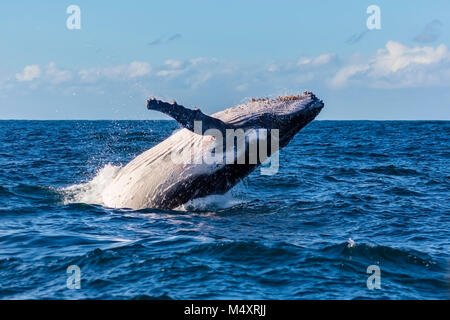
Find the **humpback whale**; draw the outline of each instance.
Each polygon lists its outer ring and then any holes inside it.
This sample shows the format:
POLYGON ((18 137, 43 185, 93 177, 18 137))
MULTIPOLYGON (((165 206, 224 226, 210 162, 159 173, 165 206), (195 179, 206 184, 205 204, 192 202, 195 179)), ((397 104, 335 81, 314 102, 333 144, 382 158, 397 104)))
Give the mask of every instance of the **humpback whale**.
POLYGON ((248 103, 241 104, 218 112, 209 116, 197 109, 192 110, 173 102, 169 103, 153 98, 147 99, 147 108, 167 114, 176 120, 182 128, 160 143, 139 155, 120 170, 103 192, 103 202, 106 206, 114 208, 126 208, 138 210, 148 208, 173 209, 193 199, 213 194, 224 194, 232 188, 262 163, 288 144, 295 135, 318 115, 325 104, 310 91, 305 91, 302 95, 280 96, 276 98, 251 99, 248 103), (237 141, 236 130, 247 132, 241 140, 244 150, 238 150, 238 143, 228 150, 219 139, 223 138, 233 142, 237 141), (250 161, 250 149, 264 155, 255 161, 250 161), (272 143, 264 151, 261 142, 273 141, 274 137, 278 140, 276 146, 272 143), (206 154, 212 155, 215 161, 202 161, 206 154), (260 130, 265 130, 266 134, 259 134, 260 130), (256 149, 251 148, 256 142, 256 149))

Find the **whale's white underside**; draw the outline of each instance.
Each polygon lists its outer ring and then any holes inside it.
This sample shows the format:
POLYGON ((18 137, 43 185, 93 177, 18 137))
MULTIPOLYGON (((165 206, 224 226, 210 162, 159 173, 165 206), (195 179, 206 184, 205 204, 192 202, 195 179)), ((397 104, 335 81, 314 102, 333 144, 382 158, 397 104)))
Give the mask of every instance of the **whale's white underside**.
POLYGON ((203 152, 202 150, 214 144, 214 138, 211 136, 204 136, 196 134, 186 129, 181 129, 168 138, 157 145, 138 156, 127 165, 121 169, 113 181, 103 192, 103 201, 106 206, 114 208, 130 208, 136 210, 146 208, 154 207, 172 186, 180 181, 193 175, 197 175, 211 172, 218 169, 219 166, 208 165, 205 163, 195 163, 195 159, 202 157, 203 152), (192 155, 192 161, 184 161, 181 159, 175 159, 179 154, 179 157, 192 155))

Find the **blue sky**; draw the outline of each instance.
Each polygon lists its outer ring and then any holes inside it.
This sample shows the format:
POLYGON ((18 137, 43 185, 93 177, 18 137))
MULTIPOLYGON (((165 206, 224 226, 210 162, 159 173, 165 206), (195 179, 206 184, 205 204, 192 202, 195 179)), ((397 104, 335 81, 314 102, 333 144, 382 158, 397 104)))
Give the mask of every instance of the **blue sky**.
POLYGON ((324 100, 326 106, 319 119, 450 119, 450 35, 448 27, 450 20, 450 2, 446 0, 424 1, 273 1, 121 1, 35 1, 5 0, 0 3, 0 33, 2 41, 0 53, 0 119, 158 119, 166 117, 145 109, 145 99, 150 95, 171 99, 190 107, 197 106, 208 114, 245 101, 250 97, 274 96, 311 90, 324 100), (68 30, 66 8, 73 3, 81 8, 81 30, 68 30), (367 30, 367 6, 379 5, 381 12, 381 30, 367 30))

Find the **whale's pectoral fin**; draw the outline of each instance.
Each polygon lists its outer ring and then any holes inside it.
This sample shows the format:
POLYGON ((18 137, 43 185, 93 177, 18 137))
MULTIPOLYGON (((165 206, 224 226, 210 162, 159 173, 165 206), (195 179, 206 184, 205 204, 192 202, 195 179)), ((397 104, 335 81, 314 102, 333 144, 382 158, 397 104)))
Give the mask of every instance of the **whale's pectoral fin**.
POLYGON ((175 102, 169 103, 162 101, 152 97, 147 102, 147 109, 161 112, 168 115, 173 118, 184 127, 191 131, 203 135, 207 129, 216 129, 222 132, 222 134, 226 134, 226 129, 234 129, 233 125, 225 123, 219 119, 206 115, 198 109, 192 110, 180 105, 175 102), (194 128, 194 122, 198 122, 197 124, 194 128))

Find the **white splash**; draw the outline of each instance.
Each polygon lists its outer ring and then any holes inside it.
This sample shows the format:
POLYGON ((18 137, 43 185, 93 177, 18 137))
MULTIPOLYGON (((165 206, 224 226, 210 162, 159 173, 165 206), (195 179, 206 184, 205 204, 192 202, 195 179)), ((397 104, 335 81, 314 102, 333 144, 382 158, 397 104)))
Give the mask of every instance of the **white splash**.
POLYGON ((112 182, 121 168, 120 166, 116 166, 108 164, 98 171, 96 175, 92 180, 88 182, 67 187, 60 190, 64 197, 63 204, 77 203, 83 203, 90 204, 105 205, 103 198, 103 192, 112 182))
MULTIPOLYGON (((122 167, 108 164, 99 170, 93 179, 85 183, 78 184, 60 189, 59 191, 63 196, 63 204, 65 205, 73 203, 81 203, 99 205, 108 207, 104 200, 104 193, 114 180, 122 167)), ((210 195, 206 197, 191 200, 173 210, 186 211, 202 211, 226 209, 242 203, 243 201, 233 196, 231 191, 223 195, 210 195)))
POLYGON ((355 242, 352 238, 349 238, 348 241, 347 247, 350 248, 354 247, 356 243, 355 242))
POLYGON ((185 211, 205 211, 225 209, 238 205, 244 202, 244 201, 237 198, 233 196, 231 191, 223 195, 209 195, 202 198, 198 198, 191 200, 184 204, 174 209, 174 210, 185 211))

